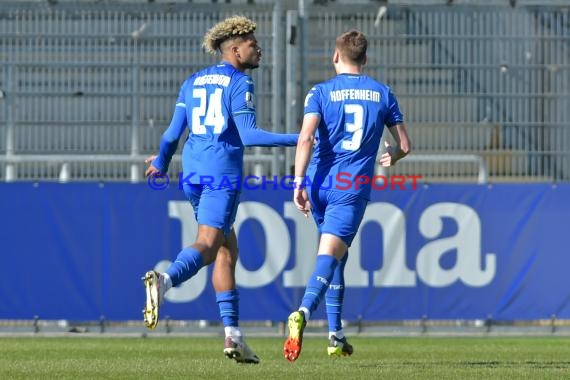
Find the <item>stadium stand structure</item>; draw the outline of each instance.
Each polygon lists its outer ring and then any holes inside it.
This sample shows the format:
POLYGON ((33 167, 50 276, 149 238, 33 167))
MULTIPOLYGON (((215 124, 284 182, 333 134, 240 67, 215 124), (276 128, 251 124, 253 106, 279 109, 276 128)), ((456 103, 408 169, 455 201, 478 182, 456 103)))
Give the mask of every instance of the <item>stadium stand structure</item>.
MULTIPOLYGON (((272 131, 295 131, 298 127, 303 97, 311 85, 333 75, 330 57, 336 35, 345 28, 356 27, 364 31, 370 40, 368 73, 392 86, 407 118, 415 157, 389 170, 391 174, 422 174, 427 182, 569 181, 570 177, 570 43, 570 20, 562 1, 536 4, 531 1, 486 1, 484 7, 473 1, 454 1, 454 7, 434 1, 432 5, 409 7, 402 1, 371 1, 348 5, 345 1, 309 2, 303 10, 295 8, 297 2, 249 1, 146 2, 133 0, 118 2, 7 1, 0 11, 0 180, 36 180, 141 181, 144 156, 156 150, 160 135, 167 126, 180 83, 189 73, 216 60, 201 50, 202 33, 217 19, 237 11, 256 19, 264 57, 261 68, 253 72, 256 88, 259 126, 272 131)), ((247 150, 246 169, 251 174, 283 175, 291 172, 293 150, 247 150)), ((170 170, 178 173, 181 164, 176 160, 170 170)))

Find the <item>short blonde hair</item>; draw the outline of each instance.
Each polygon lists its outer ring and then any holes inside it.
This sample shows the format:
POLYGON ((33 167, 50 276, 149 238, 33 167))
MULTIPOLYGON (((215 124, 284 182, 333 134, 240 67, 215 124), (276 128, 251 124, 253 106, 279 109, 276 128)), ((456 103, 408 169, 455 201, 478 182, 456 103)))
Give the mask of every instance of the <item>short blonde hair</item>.
POLYGON ((204 36, 203 46, 208 53, 215 54, 219 51, 221 44, 228 39, 242 36, 253 33, 256 29, 256 23, 249 19, 243 16, 233 16, 220 22, 211 28, 204 36))
POLYGON ((367 40, 364 34, 358 30, 354 29, 344 33, 337 37, 335 46, 340 52, 341 56, 353 63, 361 65, 366 62, 367 40))

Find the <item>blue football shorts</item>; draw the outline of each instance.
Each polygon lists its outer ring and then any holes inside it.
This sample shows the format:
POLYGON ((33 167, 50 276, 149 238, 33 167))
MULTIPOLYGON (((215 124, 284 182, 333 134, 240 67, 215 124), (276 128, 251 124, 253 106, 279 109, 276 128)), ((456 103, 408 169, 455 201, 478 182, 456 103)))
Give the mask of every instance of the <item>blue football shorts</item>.
POLYGON ((192 184, 184 183, 183 188, 186 196, 192 205, 198 224, 206 225, 212 227, 222 230, 225 237, 229 234, 234 223, 239 203, 240 194, 240 190, 229 188, 219 188, 210 185, 192 184))
POLYGON ((350 247, 357 232, 365 212, 368 201, 367 199, 359 195, 341 191, 319 189, 318 187, 311 187, 309 190, 309 197, 312 207, 312 215, 321 234, 325 233, 334 235, 341 239, 350 247))

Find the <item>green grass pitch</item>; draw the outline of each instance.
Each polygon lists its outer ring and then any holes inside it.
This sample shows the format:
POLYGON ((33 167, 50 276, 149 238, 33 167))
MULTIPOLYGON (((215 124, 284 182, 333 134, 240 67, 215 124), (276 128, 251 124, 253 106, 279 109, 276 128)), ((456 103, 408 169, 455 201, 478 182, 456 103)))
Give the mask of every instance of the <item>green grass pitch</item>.
POLYGON ((239 364, 222 356, 223 339, 219 337, 150 337, 146 338, 88 337, 0 337, 0 379, 138 379, 172 380, 177 379, 246 379, 251 380, 296 379, 435 379, 439 380, 450 379, 570 379, 570 338, 566 337, 356 337, 349 339, 356 349, 353 357, 329 358, 326 354, 326 338, 306 337, 300 358, 291 364, 282 357, 282 338, 249 337, 248 342, 263 361, 257 365, 239 364))

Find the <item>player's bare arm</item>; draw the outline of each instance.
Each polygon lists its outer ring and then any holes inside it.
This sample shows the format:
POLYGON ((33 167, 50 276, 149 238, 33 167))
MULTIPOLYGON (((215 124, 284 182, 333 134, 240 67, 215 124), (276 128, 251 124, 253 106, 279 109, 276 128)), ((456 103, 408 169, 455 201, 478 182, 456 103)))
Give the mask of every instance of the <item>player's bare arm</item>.
POLYGON ((386 152, 382 154, 382 155, 379 161, 379 165, 386 167, 392 166, 396 164, 396 162, 408 155, 411 149, 411 143, 406 129, 405 124, 401 123, 388 128, 390 132, 396 143, 395 146, 390 145, 386 140, 385 143, 386 152))
POLYGON ((311 157, 315 140, 315 135, 320 119, 318 115, 309 114, 304 116, 303 122, 297 145, 295 160, 295 187, 293 201, 298 210, 300 210, 306 217, 311 207, 306 190, 306 189, 299 187, 305 177, 307 168, 311 157))

